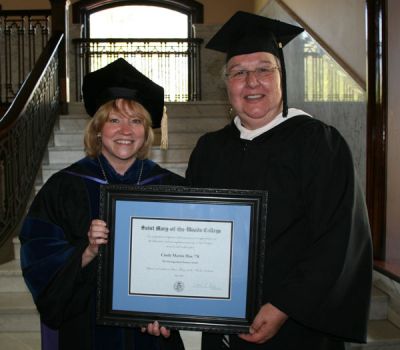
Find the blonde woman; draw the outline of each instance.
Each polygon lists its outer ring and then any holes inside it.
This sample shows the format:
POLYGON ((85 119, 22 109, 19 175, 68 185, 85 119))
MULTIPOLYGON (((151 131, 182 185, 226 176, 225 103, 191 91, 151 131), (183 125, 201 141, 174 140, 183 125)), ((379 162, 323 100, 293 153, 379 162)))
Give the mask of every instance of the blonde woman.
POLYGON ((50 178, 37 195, 26 218, 20 235, 22 268, 25 280, 32 294, 42 320, 42 348, 46 350, 71 349, 77 350, 110 349, 117 350, 184 349, 178 332, 173 332, 159 327, 157 323, 149 325, 152 334, 163 335, 159 337, 131 328, 99 326, 95 323, 96 259, 100 244, 106 244, 108 240, 107 224, 99 219, 99 188, 101 184, 181 184, 183 178, 161 167, 147 158, 153 139, 153 127, 159 127, 163 113, 164 97, 163 89, 138 71, 123 59, 119 59, 109 65, 84 77, 83 94, 86 110, 92 118, 88 124, 84 138, 86 157, 57 173, 50 178))

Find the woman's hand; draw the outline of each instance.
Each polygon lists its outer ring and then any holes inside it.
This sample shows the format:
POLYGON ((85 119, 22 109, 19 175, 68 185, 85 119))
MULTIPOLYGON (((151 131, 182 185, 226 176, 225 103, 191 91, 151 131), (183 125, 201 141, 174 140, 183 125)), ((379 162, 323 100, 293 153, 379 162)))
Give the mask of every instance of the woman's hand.
POLYGON ((155 336, 159 336, 161 335, 166 338, 170 337, 170 330, 163 326, 160 327, 159 323, 160 322, 156 321, 152 323, 150 323, 146 326, 148 327, 143 327, 141 328, 142 332, 146 332, 146 331, 150 334, 155 336))
POLYGON ((250 328, 249 334, 240 334, 239 337, 244 340, 250 342, 260 344, 265 342, 272 338, 280 329, 283 324, 285 323, 288 318, 287 314, 286 314, 268 302, 267 304, 263 305, 258 313, 255 318, 250 328))
POLYGON ((90 263, 98 254, 99 246, 108 242, 108 236, 109 230, 108 230, 106 222, 98 219, 94 219, 91 223, 88 233, 88 238, 89 244, 86 248, 82 255, 82 267, 83 267, 90 263))

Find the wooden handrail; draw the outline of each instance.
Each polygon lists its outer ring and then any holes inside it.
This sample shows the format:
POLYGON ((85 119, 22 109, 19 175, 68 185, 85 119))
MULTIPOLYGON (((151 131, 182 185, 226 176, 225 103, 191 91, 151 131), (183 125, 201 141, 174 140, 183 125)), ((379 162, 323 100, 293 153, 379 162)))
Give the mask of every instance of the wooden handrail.
POLYGON ((46 70, 51 60, 54 56, 64 36, 62 33, 55 33, 49 41, 48 44, 40 56, 33 70, 31 71, 21 87, 12 103, 5 114, 0 120, 0 139, 16 122, 21 115, 21 113, 29 102, 37 85, 38 85, 46 70))
POLYGON ((1 10, 0 8, 0 16, 40 16, 42 15, 51 16, 51 10, 49 9, 43 9, 23 10, 1 10))

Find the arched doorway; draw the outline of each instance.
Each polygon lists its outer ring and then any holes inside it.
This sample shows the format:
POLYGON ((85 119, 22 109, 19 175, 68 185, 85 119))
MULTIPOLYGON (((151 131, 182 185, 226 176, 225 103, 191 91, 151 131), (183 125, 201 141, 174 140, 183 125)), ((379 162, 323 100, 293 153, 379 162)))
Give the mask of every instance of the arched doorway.
MULTIPOLYGON (((88 19, 92 13, 117 6, 132 5, 141 5, 162 7, 165 8, 180 12, 188 16, 188 28, 191 28, 192 24, 203 23, 203 5, 197 1, 193 0, 80 0, 72 5, 73 17, 73 22, 84 24, 84 28, 89 28, 88 19)), ((189 29, 189 37, 193 37, 191 32, 189 29)), ((86 37, 87 33, 84 33, 84 37, 86 37)))
POLYGON ((165 88, 165 100, 176 102, 200 99, 200 73, 199 54, 201 40, 193 38, 192 24, 203 20, 203 6, 195 1, 156 0, 152 1, 120 0, 109 0, 97 1, 91 0, 78 2, 73 5, 73 18, 83 24, 82 38, 73 41, 77 50, 77 91, 79 91, 82 78, 86 73, 100 68, 122 56, 143 73, 165 88))

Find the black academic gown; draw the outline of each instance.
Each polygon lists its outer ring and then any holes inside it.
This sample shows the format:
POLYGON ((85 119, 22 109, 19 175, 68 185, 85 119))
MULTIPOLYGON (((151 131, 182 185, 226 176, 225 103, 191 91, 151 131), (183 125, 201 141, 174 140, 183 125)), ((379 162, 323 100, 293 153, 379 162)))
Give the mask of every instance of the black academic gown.
MULTIPOLYGON (((99 326, 95 324, 96 258, 82 270, 81 265, 82 254, 88 243, 87 235, 91 220, 99 217, 99 185, 106 183, 97 159, 93 159, 86 157, 51 177, 36 196, 25 220, 20 234, 21 246, 21 262, 24 278, 32 294, 42 321, 42 348, 46 350, 141 350, 184 349, 178 332, 173 332, 171 338, 156 337, 141 333, 139 329, 99 326)), ((161 167, 149 160, 137 160, 123 177, 117 174, 104 157, 100 156, 109 183, 118 184, 137 184, 139 176, 142 184, 162 184, 177 185, 182 184, 183 178, 161 167)))
MULTIPOLYGON (((272 303, 290 317, 275 337, 262 345, 253 345, 231 335, 231 348, 236 349, 310 350, 335 349, 344 349, 344 341, 365 342, 366 335, 372 275, 372 261, 370 231, 364 199, 355 171, 349 147, 336 129, 305 115, 293 117, 250 141, 240 139, 239 131, 233 123, 218 131, 206 134, 200 138, 190 158, 187 174, 189 185, 197 187, 229 188, 267 190, 268 194, 265 264, 263 295, 263 303, 272 303)), ((215 341, 219 337, 206 333, 203 337, 203 350, 220 349, 215 341)))

